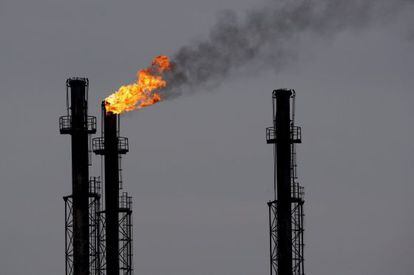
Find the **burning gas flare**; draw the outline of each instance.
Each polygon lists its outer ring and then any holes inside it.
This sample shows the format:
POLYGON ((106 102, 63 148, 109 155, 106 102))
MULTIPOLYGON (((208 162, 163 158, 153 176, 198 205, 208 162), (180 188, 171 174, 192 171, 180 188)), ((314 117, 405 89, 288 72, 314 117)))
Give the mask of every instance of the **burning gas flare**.
POLYGON ((155 91, 166 87, 167 83, 163 76, 164 72, 171 70, 171 63, 168 57, 162 55, 154 58, 150 67, 138 71, 137 76, 137 82, 132 84, 121 86, 117 91, 106 98, 105 103, 106 111, 116 114, 121 114, 121 113, 138 109, 152 105, 162 100, 161 96, 155 91))

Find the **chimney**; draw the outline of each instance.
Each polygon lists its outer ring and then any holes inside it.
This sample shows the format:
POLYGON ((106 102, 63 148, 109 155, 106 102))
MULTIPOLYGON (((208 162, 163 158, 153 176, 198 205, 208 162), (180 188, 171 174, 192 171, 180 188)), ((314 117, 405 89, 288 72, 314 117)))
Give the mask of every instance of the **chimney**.
POLYGON ((274 200, 269 202, 268 201, 269 211, 270 243, 270 274, 291 275, 303 275, 303 202, 303 189, 297 181, 296 168, 296 143, 301 143, 301 128, 294 125, 294 118, 295 94, 294 90, 285 89, 273 90, 273 127, 266 128, 266 135, 267 143, 274 144, 274 200))
POLYGON ((93 139, 93 151, 97 154, 103 156, 105 165, 104 172, 105 184, 104 182, 105 208, 104 212, 105 216, 105 250, 106 274, 115 275, 119 275, 121 269, 128 274, 132 274, 132 257, 132 237, 131 198, 125 193, 122 195, 127 199, 128 213, 124 213, 123 200, 120 204, 121 177, 120 158, 122 154, 126 154, 129 150, 127 138, 119 136, 119 115, 110 112, 106 112, 105 105, 105 101, 102 104, 102 116, 103 132, 101 137, 93 139), (127 235, 123 236, 124 229, 123 226, 128 226, 130 231, 127 235), (125 239, 128 240, 126 245, 128 250, 126 254, 124 247, 125 239), (124 254, 127 258, 127 263, 124 259, 124 254), (122 223, 128 219, 128 223, 122 223))
MULTIPOLYGON (((72 240, 73 249, 72 253, 66 248, 66 274, 69 274, 72 270, 74 275, 89 275, 89 215, 88 201, 89 183, 89 140, 88 135, 96 133, 96 118, 88 115, 88 79, 84 78, 69 78, 66 83, 67 115, 59 117, 59 123, 60 133, 71 135, 72 151, 72 195, 64 197, 66 205, 70 199, 71 203, 71 220, 66 220, 68 226, 65 226, 65 230, 70 230, 72 240), (69 257, 73 257, 70 261, 69 257)), ((66 246, 68 249, 68 240, 66 246)))

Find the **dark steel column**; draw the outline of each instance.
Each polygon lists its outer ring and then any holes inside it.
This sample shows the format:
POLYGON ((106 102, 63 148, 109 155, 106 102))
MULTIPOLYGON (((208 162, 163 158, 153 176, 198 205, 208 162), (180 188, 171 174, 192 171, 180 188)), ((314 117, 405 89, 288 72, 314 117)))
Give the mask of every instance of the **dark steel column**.
POLYGON ((277 141, 276 145, 277 167, 277 199, 278 203, 277 214, 278 238, 278 275, 292 275, 292 252, 291 199, 291 151, 290 128, 290 100, 292 92, 288 90, 278 90, 276 96, 276 116, 274 121, 275 125, 277 141))
POLYGON ((73 257, 74 275, 89 275, 89 233, 88 200, 89 161, 88 154, 87 110, 86 91, 86 82, 82 80, 70 80, 69 85, 71 89, 71 107, 72 151, 72 161, 73 215, 73 257))
POLYGON ((105 202, 106 224, 106 266, 108 275, 119 275, 119 220, 119 167, 118 136, 118 131, 117 127, 118 123, 118 115, 111 113, 106 113, 104 109, 104 137, 105 159, 105 202))

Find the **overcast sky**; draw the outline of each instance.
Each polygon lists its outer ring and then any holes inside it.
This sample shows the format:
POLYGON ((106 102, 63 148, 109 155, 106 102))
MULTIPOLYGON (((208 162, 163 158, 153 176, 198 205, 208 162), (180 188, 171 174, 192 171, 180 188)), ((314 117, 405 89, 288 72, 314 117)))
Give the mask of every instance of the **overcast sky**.
MULTIPOLYGON (((272 198, 272 147, 265 143, 265 128, 272 123, 271 91, 283 87, 297 89, 297 124, 303 127, 303 143, 298 146, 299 181, 305 186, 305 270, 308 275, 383 275, 387 274, 410 275, 414 269, 413 209, 414 119, 414 23, 413 9, 406 9, 366 28, 342 31, 332 38, 304 36, 294 43, 298 49, 296 58, 277 73, 271 69, 252 74, 234 75, 212 90, 178 98, 122 116, 122 133, 130 139, 131 151, 124 159, 124 186, 134 198, 134 252, 135 274, 154 275, 252 275, 268 273, 268 223, 266 202, 272 198)), ((0 273, 7 275, 64 274, 64 204, 61 197, 71 193, 70 138, 58 134, 58 116, 65 114, 65 79, 72 76, 87 76, 90 81, 90 113, 98 116, 99 102, 121 84, 133 81, 137 70, 148 65, 153 56, 161 54, 173 55, 183 45, 206 37, 220 10, 229 9, 242 13, 260 4, 263 0, 161 0, 119 1, 97 0, 72 1, 54 0, 20 1, 0 0, 0 126, 0 219, 0 273)), ((99 175, 99 159, 95 157, 92 175, 99 175)))

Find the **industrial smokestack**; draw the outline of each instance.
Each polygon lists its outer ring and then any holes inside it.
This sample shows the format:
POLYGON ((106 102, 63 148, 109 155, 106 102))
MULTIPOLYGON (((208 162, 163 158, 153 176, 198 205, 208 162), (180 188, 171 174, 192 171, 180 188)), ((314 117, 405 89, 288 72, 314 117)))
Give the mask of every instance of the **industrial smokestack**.
POLYGON ((102 116, 103 132, 101 137, 93 139, 93 149, 95 153, 104 157, 105 195, 105 208, 104 212, 105 216, 104 230, 106 243, 105 250, 106 274, 111 275, 119 275, 121 268, 125 274, 132 274, 132 239, 131 198, 124 193, 125 200, 120 205, 120 191, 121 187, 120 174, 120 155, 128 153, 128 139, 124 137, 119 137, 119 115, 106 111, 105 104, 105 100, 102 104, 102 116), (124 226, 128 226, 128 234, 123 233, 126 231, 124 226), (125 250, 127 248, 127 255, 125 255, 125 250), (120 245, 123 247, 121 252, 120 245), (129 222, 125 223, 126 219, 129 222), (120 241, 120 234, 122 238, 120 241))
POLYGON ((107 274, 114 275, 119 274, 119 228, 118 224, 119 214, 119 166, 118 143, 118 115, 105 111, 105 103, 102 104, 103 109, 104 139, 105 153, 104 157, 105 159, 105 199, 106 227, 106 258, 107 274))
POLYGON ((276 115, 274 119, 277 140, 276 147, 276 156, 277 160, 276 164, 277 178, 277 201, 279 202, 277 214, 278 218, 277 224, 279 229, 278 242, 278 253, 279 257, 278 274, 293 275, 292 266, 292 247, 291 242, 292 238, 291 225, 291 158, 290 127, 290 100, 292 93, 290 90, 278 90, 276 96, 276 115))
POLYGON ((274 144, 274 178, 275 200, 268 202, 269 210, 270 244, 270 274, 297 275, 304 275, 303 244, 303 188, 296 181, 296 159, 295 144, 301 142, 301 128, 294 125, 294 101, 295 95, 293 90, 283 89, 273 91, 273 127, 266 128, 266 133, 267 143, 274 144))
POLYGON ((70 197, 72 200, 72 221, 69 221, 72 227, 73 249, 73 259, 69 259, 72 255, 66 250, 66 274, 70 274, 72 270, 74 275, 89 275, 89 212, 88 203, 89 181, 89 148, 88 135, 96 132, 96 118, 88 116, 88 79, 84 78, 71 78, 66 81, 67 91, 67 115, 60 117, 59 121, 60 131, 61 134, 67 134, 71 135, 72 143, 72 195, 64 198, 66 203, 70 197))

